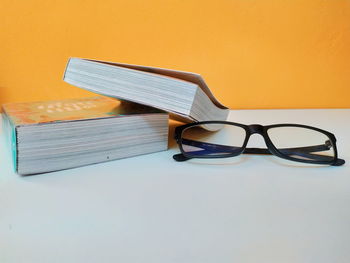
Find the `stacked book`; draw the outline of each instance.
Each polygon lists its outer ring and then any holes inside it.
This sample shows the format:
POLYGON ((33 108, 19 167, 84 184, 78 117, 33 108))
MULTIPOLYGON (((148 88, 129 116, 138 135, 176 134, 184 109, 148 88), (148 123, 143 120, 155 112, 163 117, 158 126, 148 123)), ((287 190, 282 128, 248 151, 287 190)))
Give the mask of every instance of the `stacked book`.
POLYGON ((71 84, 109 97, 97 97, 54 101, 23 103, 12 103, 3 105, 3 117, 6 129, 11 142, 14 164, 17 173, 24 175, 42 173, 54 171, 160 151, 167 149, 168 141, 168 112, 172 118, 188 122, 210 120, 226 120, 228 113, 228 109, 219 103, 212 94, 201 76, 194 73, 126 64, 71 58, 68 62, 64 75, 64 80, 71 84))
POLYGON ((168 115, 164 112, 137 104, 121 103, 115 100, 103 97, 91 97, 82 99, 27 103, 4 104, 5 124, 11 138, 16 169, 19 174, 29 174, 40 173, 76 167, 84 165, 160 151, 167 149, 168 129, 168 115))

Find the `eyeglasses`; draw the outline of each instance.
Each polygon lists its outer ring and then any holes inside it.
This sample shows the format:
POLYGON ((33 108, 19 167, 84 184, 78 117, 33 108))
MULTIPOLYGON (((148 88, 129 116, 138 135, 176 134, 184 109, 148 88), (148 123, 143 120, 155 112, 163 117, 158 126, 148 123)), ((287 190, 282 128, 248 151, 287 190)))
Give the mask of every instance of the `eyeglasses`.
POLYGON ((175 132, 175 138, 182 153, 172 156, 177 161, 185 161, 194 158, 220 158, 231 157, 243 154, 272 154, 282 158, 294 161, 313 164, 319 164, 337 166, 343 165, 345 161, 338 158, 335 136, 331 133, 314 127, 297 124, 280 124, 264 126, 255 124, 253 125, 246 125, 232 122, 222 121, 207 121, 192 123, 176 127, 175 132), (262 135, 266 144, 267 148, 246 148, 248 142, 251 135, 256 133, 262 135))

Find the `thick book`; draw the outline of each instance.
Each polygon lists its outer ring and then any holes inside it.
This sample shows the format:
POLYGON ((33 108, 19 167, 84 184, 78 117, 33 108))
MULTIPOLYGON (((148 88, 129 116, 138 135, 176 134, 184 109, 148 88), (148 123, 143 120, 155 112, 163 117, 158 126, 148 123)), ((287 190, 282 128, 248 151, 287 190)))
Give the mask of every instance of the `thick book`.
POLYGON ((171 113, 170 117, 187 122, 211 120, 226 120, 229 112, 228 108, 224 106, 215 98, 202 77, 198 74, 194 73, 160 68, 127 64, 76 58, 69 58, 64 75, 64 81, 75 86, 100 94, 157 108, 171 113))
POLYGON ((3 104, 3 115, 5 127, 10 138, 16 172, 23 175, 48 172, 65 169, 149 153, 166 150, 168 143, 168 116, 166 112, 142 105, 118 101, 113 98, 98 97, 53 101, 3 104))

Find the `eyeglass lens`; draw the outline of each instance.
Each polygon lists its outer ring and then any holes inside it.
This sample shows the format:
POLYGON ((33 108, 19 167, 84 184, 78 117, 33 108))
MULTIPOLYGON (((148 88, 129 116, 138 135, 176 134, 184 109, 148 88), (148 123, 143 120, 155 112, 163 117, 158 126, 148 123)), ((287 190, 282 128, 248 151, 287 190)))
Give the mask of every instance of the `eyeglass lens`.
MULTIPOLYGON (((205 124, 205 130, 199 125, 186 128, 182 133, 181 145, 184 153, 189 157, 223 157, 240 153, 242 149, 246 136, 246 130, 238 126, 227 124, 205 124)), ((334 160, 335 156, 334 148, 328 136, 320 132, 311 129, 291 126, 285 127, 277 127, 268 129, 268 135, 272 143, 281 154, 297 160, 322 161, 330 161, 334 160)))

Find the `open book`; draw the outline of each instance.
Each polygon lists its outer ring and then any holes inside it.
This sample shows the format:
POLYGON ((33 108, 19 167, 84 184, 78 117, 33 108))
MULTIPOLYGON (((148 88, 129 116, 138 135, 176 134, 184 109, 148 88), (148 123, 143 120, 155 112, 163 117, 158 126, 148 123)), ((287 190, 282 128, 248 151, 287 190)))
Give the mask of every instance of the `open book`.
POLYGON ((171 117, 187 122, 211 120, 226 120, 229 112, 228 108, 217 101, 206 84, 204 80, 199 74, 174 70, 143 66, 76 58, 70 58, 67 65, 64 76, 64 80, 68 83, 81 88, 100 94, 153 107, 164 110, 172 114, 171 117))

